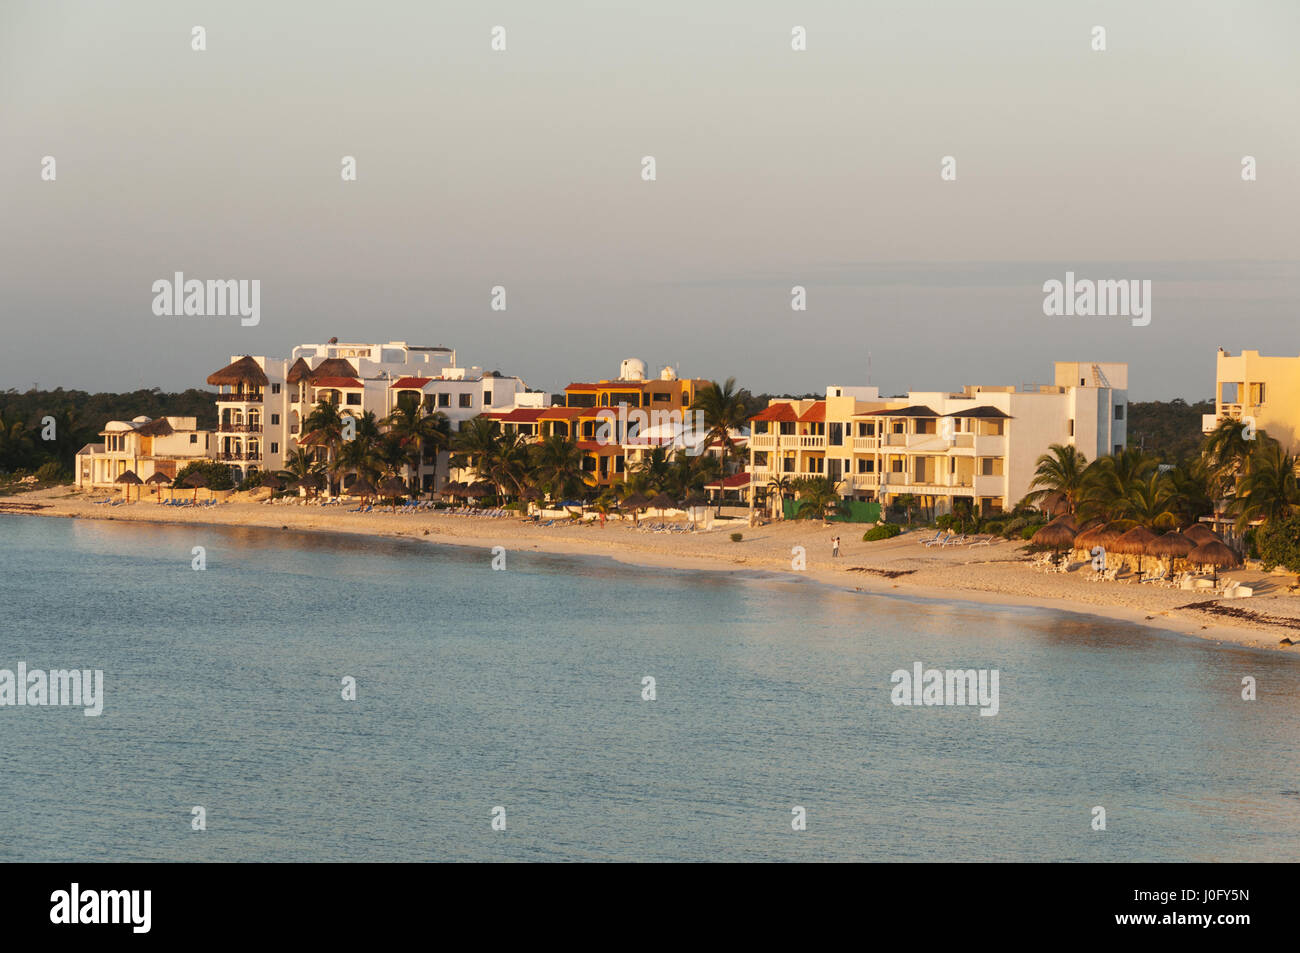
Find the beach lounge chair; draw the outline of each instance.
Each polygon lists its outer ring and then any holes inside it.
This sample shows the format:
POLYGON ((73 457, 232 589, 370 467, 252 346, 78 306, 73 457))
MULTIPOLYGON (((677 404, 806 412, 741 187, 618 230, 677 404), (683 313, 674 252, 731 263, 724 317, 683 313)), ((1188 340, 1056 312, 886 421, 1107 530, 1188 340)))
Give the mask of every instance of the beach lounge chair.
POLYGON ((943 535, 943 531, 937 531, 933 537, 922 539, 918 539, 917 541, 920 545, 927 546, 940 540, 943 535))

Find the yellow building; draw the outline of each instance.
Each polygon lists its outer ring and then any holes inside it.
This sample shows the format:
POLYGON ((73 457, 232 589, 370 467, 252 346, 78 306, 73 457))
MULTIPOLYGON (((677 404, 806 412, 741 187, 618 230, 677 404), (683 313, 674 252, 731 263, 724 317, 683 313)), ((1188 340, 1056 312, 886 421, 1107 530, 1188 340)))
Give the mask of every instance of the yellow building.
POLYGON ((1207 433, 1224 417, 1252 422, 1256 430, 1264 430, 1292 452, 1300 445, 1300 357, 1281 357, 1261 356, 1258 351, 1246 350, 1235 356, 1220 348, 1217 354, 1215 400, 1217 410, 1214 416, 1203 419, 1203 428, 1207 433))

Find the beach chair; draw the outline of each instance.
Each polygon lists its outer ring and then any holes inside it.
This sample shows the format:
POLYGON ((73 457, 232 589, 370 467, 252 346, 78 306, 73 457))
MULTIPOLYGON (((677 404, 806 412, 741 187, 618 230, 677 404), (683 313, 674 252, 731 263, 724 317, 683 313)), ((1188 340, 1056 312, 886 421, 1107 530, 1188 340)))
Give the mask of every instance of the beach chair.
POLYGON ((928 546, 940 540, 943 535, 943 531, 937 531, 933 537, 917 540, 918 543, 923 546, 928 546))
POLYGON ((951 546, 957 546, 964 545, 968 537, 964 534, 957 536, 951 536, 942 542, 940 545, 944 548, 951 546))

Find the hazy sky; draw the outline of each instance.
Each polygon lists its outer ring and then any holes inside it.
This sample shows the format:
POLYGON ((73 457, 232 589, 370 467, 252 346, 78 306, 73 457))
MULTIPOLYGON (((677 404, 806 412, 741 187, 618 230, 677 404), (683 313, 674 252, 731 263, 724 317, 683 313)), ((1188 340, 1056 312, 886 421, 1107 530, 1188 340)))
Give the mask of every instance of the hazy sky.
POLYGON ((1300 356, 1300 2, 1194 2, 849 2, 680 0, 576 2, 247 2, 0 0, 0 387, 197 387, 233 353, 282 355, 304 340, 396 340, 456 347, 461 361, 518 374, 537 388, 614 375, 623 356, 676 365, 685 376, 736 377, 753 391, 821 390, 828 384, 876 383, 884 392, 1051 380, 1052 359, 1128 361, 1134 399, 1210 396, 1216 346, 1300 356), (1072 270, 1080 277, 1152 279, 1151 324, 1136 328, 1124 317, 1044 317, 1042 283, 1072 270), (261 325, 241 328, 237 317, 155 317, 151 284, 179 270, 188 277, 261 279, 261 325), (790 310, 793 284, 807 287, 808 311, 790 310), (508 311, 489 309, 492 286, 506 286, 508 311), (358 181, 341 181, 342 156, 356 156, 358 181), (1257 158, 1258 181, 1241 181, 1244 155, 1257 158), (793 26, 807 28, 807 51, 791 51, 793 26), (940 180, 943 156, 956 157, 957 181, 940 180), (191 50, 192 26, 206 28, 207 51, 191 50), (506 28, 506 52, 489 48, 494 25, 506 28), (57 181, 40 180, 45 155, 57 159, 57 181), (1093 26, 1106 28, 1106 52, 1091 50, 1093 26), (657 181, 641 180, 644 155, 655 156, 657 181))

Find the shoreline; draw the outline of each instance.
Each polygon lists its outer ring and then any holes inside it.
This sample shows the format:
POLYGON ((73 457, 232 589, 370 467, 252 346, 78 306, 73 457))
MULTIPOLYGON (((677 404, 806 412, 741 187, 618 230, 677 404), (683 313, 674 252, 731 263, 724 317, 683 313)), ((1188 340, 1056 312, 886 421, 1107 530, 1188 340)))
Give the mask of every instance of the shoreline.
POLYGON ((1003 541, 990 547, 929 549, 917 545, 919 533, 905 533, 893 539, 864 544, 850 523, 826 527, 811 521, 780 522, 753 528, 743 524, 686 534, 659 534, 636 530, 628 523, 611 520, 607 526, 560 524, 545 528, 514 517, 497 518, 437 514, 347 513, 343 508, 266 504, 247 499, 204 509, 168 509, 147 501, 103 511, 78 492, 58 488, 18 495, 14 501, 41 503, 41 509, 5 509, 15 515, 189 526, 250 527, 407 540, 491 550, 494 546, 559 555, 609 559, 638 568, 755 574, 783 581, 808 581, 850 592, 1023 609, 1060 611, 1130 623, 1151 630, 1248 648, 1300 652, 1300 647, 1281 644, 1283 637, 1300 642, 1300 597, 1286 593, 1285 576, 1237 571, 1229 574, 1256 586, 1256 597, 1225 602, 1190 591, 1162 589, 1142 584, 1087 582, 1075 574, 1034 573, 1014 542, 1003 541), (799 544, 807 549, 807 569, 793 570, 789 551, 799 544), (843 537, 841 558, 829 557, 829 538, 838 532, 843 537), (730 542, 731 530, 745 534, 741 543, 730 542))

